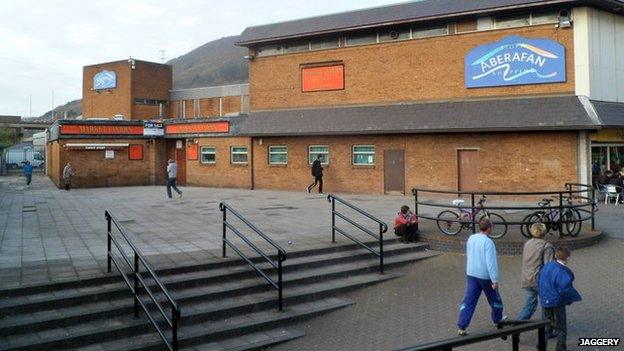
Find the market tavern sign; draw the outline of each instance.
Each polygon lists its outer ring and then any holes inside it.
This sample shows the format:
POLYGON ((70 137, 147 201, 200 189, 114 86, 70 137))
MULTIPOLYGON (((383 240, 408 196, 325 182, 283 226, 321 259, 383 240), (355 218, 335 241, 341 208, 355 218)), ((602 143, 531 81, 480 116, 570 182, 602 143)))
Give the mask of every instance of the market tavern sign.
POLYGON ((565 47, 558 42, 548 39, 533 39, 516 36, 509 36, 497 42, 476 47, 465 56, 465 84, 467 88, 488 87, 566 82, 566 74, 565 47))
POLYGON ((96 90, 108 89, 112 89, 116 88, 116 73, 112 71, 102 70, 93 77, 93 89, 96 90))
POLYGON ((108 125, 98 125, 76 124, 68 125, 64 124, 60 126, 60 134, 69 135, 132 135, 143 135, 144 131, 142 126, 130 126, 108 125))

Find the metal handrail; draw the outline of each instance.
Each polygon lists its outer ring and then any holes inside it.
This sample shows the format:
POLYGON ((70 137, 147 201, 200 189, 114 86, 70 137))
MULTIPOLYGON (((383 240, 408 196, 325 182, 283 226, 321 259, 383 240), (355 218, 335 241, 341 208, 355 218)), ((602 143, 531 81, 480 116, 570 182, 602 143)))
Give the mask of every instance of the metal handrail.
POLYGON ((143 309, 147 317, 169 350, 178 351, 178 327, 181 314, 180 308, 167 289, 157 276, 149 263, 138 249, 133 241, 128 235, 129 231, 123 227, 119 221, 106 209, 105 216, 107 223, 107 272, 110 273, 112 268, 111 263, 118 269, 124 281, 128 286, 133 294, 134 304, 134 316, 138 318, 139 310, 139 306, 143 309), (167 324, 172 330, 172 340, 170 343, 165 334, 151 314, 147 306, 139 297, 139 282, 167 324), (171 317, 169 317, 160 303, 150 288, 150 285, 146 283, 139 269, 139 263, 141 263, 150 277, 155 283, 167 300, 171 308, 171 317), (113 223, 121 235, 133 252, 134 263, 133 266, 119 242, 112 234, 112 225, 113 223), (132 284, 129 279, 121 268, 119 263, 112 252, 112 244, 114 244, 119 254, 130 270, 132 270, 133 282, 132 284))
POLYGON ((529 331, 538 330, 538 336, 537 351, 546 351, 546 326, 550 324, 549 320, 528 321, 512 321, 499 323, 499 329, 495 331, 487 332, 439 341, 424 344, 401 349, 399 351, 450 351, 454 348, 500 338, 506 339, 510 334, 512 337, 512 351, 519 351, 520 334, 529 331), (504 326, 511 326, 505 329, 504 326))
POLYGON ((336 243, 335 234, 337 232, 348 238, 375 255, 379 257, 380 261, 379 265, 380 273, 384 274, 384 262, 383 239, 383 234, 387 231, 388 227, 387 224, 376 217, 356 206, 332 194, 327 195, 327 199, 332 205, 332 243, 336 243), (337 211, 335 205, 336 201, 337 201, 379 224, 379 234, 376 234, 358 223, 350 219, 343 214, 337 211), (336 216, 337 216, 358 229, 378 240, 379 244, 379 251, 377 251, 364 243, 364 242, 352 236, 340 228, 336 226, 336 216))
MULTIPOLYGON (((477 208, 485 211, 494 210, 531 210, 535 211, 544 210, 544 207, 538 206, 490 206, 476 205, 476 197, 480 195, 505 195, 509 196, 528 195, 552 196, 557 198, 559 204, 554 204, 549 207, 559 209, 559 213, 563 213, 564 209, 572 209, 589 213, 591 217, 583 217, 572 219, 564 219, 563 216, 559 216, 558 220, 560 236, 563 237, 563 225, 569 223, 581 223, 591 219, 591 229, 595 231, 595 217, 594 215, 597 210, 595 196, 595 188, 590 185, 578 183, 565 183, 565 190, 557 191, 533 192, 478 192, 462 191, 440 190, 421 188, 413 188, 412 192, 415 204, 414 213, 418 218, 433 220, 438 220, 438 218, 419 214, 419 205, 424 205, 432 207, 445 208, 469 209, 474 212, 477 208), (470 195, 471 202, 470 205, 462 206, 432 203, 428 201, 418 201, 419 193, 470 195), (564 204, 564 199, 575 198, 588 201, 588 203, 572 204, 564 204), (573 186, 585 188, 583 189, 573 190, 573 186), (584 209, 591 206, 591 211, 584 209), (588 194, 584 197, 582 194, 588 194)), ((463 223, 470 222, 472 225, 473 232, 476 232, 476 218, 471 219, 473 220, 468 221, 464 219, 445 219, 446 222, 463 223)), ((528 225, 532 224, 531 222, 521 221, 508 222, 503 222, 508 225, 528 225)), ((491 222, 494 224, 502 224, 498 222, 491 222)))
POLYGON ((238 212, 224 202, 220 202, 218 207, 223 214, 222 221, 222 256, 226 258, 226 245, 231 248, 247 263, 274 288, 278 290, 278 305, 279 311, 283 311, 283 262, 286 260, 287 254, 285 250, 271 239, 252 223, 247 220, 238 212), (234 215, 257 234, 265 240, 277 250, 277 261, 275 262, 265 253, 259 248, 242 233, 234 227, 231 223, 227 221, 227 210, 234 215), (270 264, 273 268, 277 269, 278 277, 277 281, 274 280, 257 265, 251 258, 246 255, 229 240, 226 235, 228 227, 233 232, 270 264))

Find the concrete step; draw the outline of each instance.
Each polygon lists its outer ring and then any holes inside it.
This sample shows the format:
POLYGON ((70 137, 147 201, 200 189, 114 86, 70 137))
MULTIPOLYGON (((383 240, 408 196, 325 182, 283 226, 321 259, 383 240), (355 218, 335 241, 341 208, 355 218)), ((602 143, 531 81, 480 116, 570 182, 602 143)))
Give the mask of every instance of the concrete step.
MULTIPOLYGON (((103 275, 98 277, 92 277, 84 279, 72 279, 65 281, 43 284, 28 285, 9 289, 0 289, 0 299, 13 298, 23 296, 35 295, 52 291, 56 291, 65 290, 69 292, 76 290, 96 290, 100 287, 109 284, 114 285, 119 283, 119 278, 114 275, 103 275)), ((160 277, 185 273, 210 270, 221 268, 246 265, 246 262, 234 255, 225 259, 215 259, 205 263, 193 265, 177 266, 173 267, 156 269, 155 272, 160 277)), ((298 257, 361 249, 358 244, 338 241, 338 243, 334 245, 310 249, 289 251, 288 254, 289 259, 293 259, 298 257)), ((393 236, 388 235, 389 239, 384 239, 384 245, 390 245, 400 242, 393 236)), ((364 241, 364 243, 376 248, 378 241, 364 241)), ((263 262, 261 257, 252 258, 252 262, 263 262)), ((419 243, 412 245, 428 246, 425 244, 419 243)), ((275 255, 268 256, 275 259, 275 255)))
MULTIPOLYGON (((0 320, 0 337, 19 334, 48 328, 69 327, 75 324, 116 316, 131 314, 133 310, 133 301, 128 291, 126 296, 114 300, 83 304, 51 310, 33 312, 23 315, 8 316, 0 320)), ((208 301, 216 303, 223 299, 228 299, 246 294, 250 301, 254 301, 254 294, 261 295, 266 293, 275 295, 275 291, 262 279, 258 277, 254 277, 237 282, 232 282, 216 285, 194 287, 170 291, 183 310, 183 315, 187 306, 195 302, 208 301)), ((376 272, 378 267, 378 259, 370 258, 365 260, 327 267, 315 268, 303 271, 284 274, 285 296, 288 297, 290 289, 296 289, 308 285, 330 280, 348 277, 370 272, 376 272)), ((386 268, 391 268, 398 265, 405 264, 430 257, 435 254, 430 252, 418 251, 392 256, 386 259, 386 268)), ((161 294, 156 294, 163 302, 164 298, 161 294)), ((222 313, 230 313, 233 311, 225 309, 222 313)))
MULTIPOLYGON (((18 297, 6 298, 0 301, 0 314, 7 316, 24 313, 35 309, 40 311, 67 306, 74 306, 80 303, 106 301, 127 296, 128 289, 124 282, 118 283, 109 283, 99 286, 61 289, 18 297)), ((257 273, 246 264, 226 267, 205 271, 182 272, 175 275, 171 274, 160 277, 161 281, 171 290, 208 284, 213 283, 222 284, 229 281, 238 281, 252 277, 257 277, 257 273)), ((366 250, 361 248, 355 248, 351 250, 344 250, 335 252, 306 255, 287 259, 284 263, 284 269, 286 273, 313 267, 323 267, 376 257, 366 250)), ((384 246, 384 255, 386 259, 392 256, 406 252, 423 251, 428 247, 424 244, 408 244, 394 243, 384 246)), ((259 263, 260 267, 270 274, 276 270, 267 263, 259 263)))
MULTIPOLYGON (((130 315, 126 315, 76 324, 68 327, 51 329, 25 334, 11 335, 0 339, 0 345, 9 345, 0 350, 54 350, 61 348, 75 347, 93 343, 105 343, 109 340, 131 339, 132 343, 138 334, 144 333, 158 338, 157 333, 151 333, 153 327, 141 311, 140 318, 135 318, 130 315)), ((246 316, 258 313, 272 315, 277 313, 277 297, 274 291, 255 294, 222 301, 218 303, 209 300, 182 307, 182 320, 183 330, 192 330, 195 325, 219 324, 219 321, 240 318, 247 320, 246 316)), ((372 273, 347 278, 335 281, 322 283, 290 289, 284 296, 285 306, 284 312, 299 312, 302 305, 343 292, 396 278, 400 274, 386 274, 382 275, 372 273)), ((180 335, 185 335, 181 329, 180 335)))

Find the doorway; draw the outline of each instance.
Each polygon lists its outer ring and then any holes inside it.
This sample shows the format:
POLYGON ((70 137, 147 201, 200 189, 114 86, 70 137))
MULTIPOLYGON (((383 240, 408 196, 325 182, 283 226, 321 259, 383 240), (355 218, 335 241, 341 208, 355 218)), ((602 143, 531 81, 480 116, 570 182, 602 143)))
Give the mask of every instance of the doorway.
POLYGON ((457 158, 458 180, 458 191, 475 191, 479 189, 478 172, 478 150, 471 149, 473 150, 458 150, 457 158))
POLYGON ((384 171, 385 193, 388 194, 404 194, 405 176, 405 169, 404 152, 403 148, 398 150, 384 150, 384 171))
POLYGON ((167 160, 171 159, 175 160, 178 166, 177 179, 177 185, 186 185, 186 143, 184 139, 178 139, 176 140, 167 140, 167 160))

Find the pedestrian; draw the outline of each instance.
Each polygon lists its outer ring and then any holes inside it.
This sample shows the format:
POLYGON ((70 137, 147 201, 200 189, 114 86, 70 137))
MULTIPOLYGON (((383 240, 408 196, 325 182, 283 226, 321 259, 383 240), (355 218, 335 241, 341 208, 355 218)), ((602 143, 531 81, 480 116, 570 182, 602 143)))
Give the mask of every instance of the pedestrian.
POLYGON ((544 317, 552 322, 546 331, 549 338, 557 337, 556 351, 563 351, 567 350, 566 343, 567 333, 566 306, 583 299, 573 286, 573 282, 575 278, 571 269, 567 267, 571 255, 569 249, 562 247, 558 247, 555 252, 555 256, 556 260, 545 264, 539 275, 539 294, 543 309, 544 317))
POLYGON ((62 175, 65 189, 67 191, 69 191, 71 187, 71 181, 75 174, 75 170, 73 168, 71 162, 67 162, 66 166, 64 167, 62 175))
POLYGON ((171 188, 173 188, 178 194, 181 199, 182 195, 182 191, 179 190, 176 185, 177 172, 178 168, 177 165, 173 159, 169 159, 168 164, 166 169, 168 178, 167 182, 167 186, 166 189, 168 198, 172 198, 171 188))
POLYGON ((498 290, 499 284, 499 276, 495 244, 489 237, 492 231, 492 223, 489 219, 485 218, 479 222, 480 232, 470 236, 466 244, 467 268, 467 283, 464 297, 460 307, 460 311, 457 325, 459 326, 458 335, 463 336, 469 335, 466 330, 469 325, 481 293, 484 292, 489 304, 491 308, 491 319, 497 325, 503 318, 503 304, 498 290))
POLYGON ((521 282, 521 286, 525 293, 526 301, 525 305, 521 310, 518 316, 517 320, 526 320, 530 319, 537 308, 538 300, 538 276, 541 269, 544 265, 554 259, 554 248, 552 244, 543 239, 546 233, 546 226, 542 223, 533 223, 529 230, 532 236, 524 245, 523 250, 521 282))
POLYGON ((307 192, 310 193, 312 188, 314 188, 318 183, 319 187, 319 193, 322 194, 323 192, 323 168, 321 163, 322 155, 318 154, 316 160, 312 163, 311 173, 314 178, 314 182, 307 187, 307 192))
POLYGON ((26 161, 24 166, 23 168, 23 172, 26 179, 26 185, 29 186, 31 185, 32 178, 33 168, 32 164, 28 161, 26 161))
POLYGON ((410 211, 409 206, 405 205, 401 207, 400 211, 395 219, 395 223, 394 228, 395 234, 400 237, 402 242, 408 243, 409 241, 413 241, 418 233, 416 226, 418 219, 413 212, 410 211))

